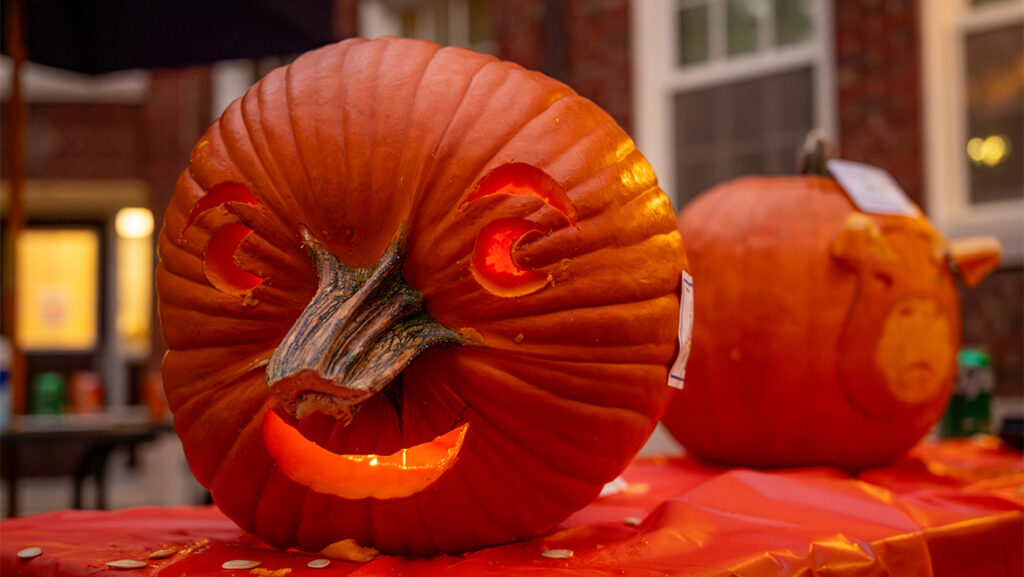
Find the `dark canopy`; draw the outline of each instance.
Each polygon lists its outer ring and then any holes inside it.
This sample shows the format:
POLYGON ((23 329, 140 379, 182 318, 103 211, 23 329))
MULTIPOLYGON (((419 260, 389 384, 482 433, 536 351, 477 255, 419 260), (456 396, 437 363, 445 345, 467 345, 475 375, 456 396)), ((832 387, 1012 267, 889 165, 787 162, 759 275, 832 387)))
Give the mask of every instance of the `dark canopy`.
MULTIPOLYGON (((294 54, 332 42, 332 0, 22 0, 24 4, 24 32, 29 61, 79 72, 95 74, 125 69, 175 67, 227 59, 294 54)), ((2 0, 5 16, 8 3, 15 0, 2 0)))

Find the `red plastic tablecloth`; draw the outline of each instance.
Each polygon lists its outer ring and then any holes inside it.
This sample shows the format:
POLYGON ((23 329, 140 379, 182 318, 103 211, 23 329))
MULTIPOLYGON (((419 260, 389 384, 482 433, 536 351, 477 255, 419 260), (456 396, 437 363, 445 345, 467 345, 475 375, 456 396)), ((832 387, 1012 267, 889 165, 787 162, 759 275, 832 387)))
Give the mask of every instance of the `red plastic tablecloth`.
POLYGON ((336 561, 327 569, 307 569, 311 555, 270 549, 244 534, 213 507, 138 508, 112 512, 64 511, 0 522, 0 572, 5 577, 37 575, 60 576, 124 574, 176 577, 206 575, 249 575, 248 571, 223 571, 220 564, 231 559, 259 559, 263 570, 292 569, 289 575, 414 576, 506 575, 561 576, 657 575, 742 576, 779 575, 1024 576, 1024 461, 1019 453, 1007 451, 993 438, 920 445, 898 464, 865 472, 856 478, 827 468, 772 471, 713 468, 685 458, 643 458, 625 470, 619 493, 604 496, 567 520, 551 535, 464 555, 414 559, 386 555, 364 564, 336 561), (132 571, 108 570, 104 562, 123 558, 146 559, 150 552, 168 545, 181 547, 175 555, 132 571), (30 546, 42 547, 43 555, 27 561, 17 559, 16 552, 30 546), (549 549, 570 549, 571 559, 551 559, 540 554, 549 549))

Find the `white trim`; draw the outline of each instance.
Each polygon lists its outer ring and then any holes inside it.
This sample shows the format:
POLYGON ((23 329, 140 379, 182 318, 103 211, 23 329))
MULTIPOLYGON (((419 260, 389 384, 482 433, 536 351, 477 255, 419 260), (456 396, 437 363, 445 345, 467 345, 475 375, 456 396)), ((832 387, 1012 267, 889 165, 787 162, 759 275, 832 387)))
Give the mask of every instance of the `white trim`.
POLYGON ((737 80, 769 75, 807 66, 817 58, 819 47, 807 45, 800 45, 792 47, 769 49, 731 58, 727 62, 719 60, 683 68, 671 68, 663 78, 664 87, 677 92, 687 91, 692 89, 729 83, 737 80))
POLYGON ((242 96, 255 81, 254 64, 253 60, 224 60, 213 63, 211 67, 211 120, 219 118, 231 103, 242 96))
POLYGON ((675 47, 671 44, 675 34, 675 17, 665 17, 665 13, 672 13, 673 0, 641 0, 630 2, 630 24, 633 49, 631 55, 634 69, 632 92, 635 123, 633 130, 637 145, 649 161, 658 177, 661 187, 672 200, 676 210, 680 208, 675 198, 672 165, 671 93, 661 86, 664 72, 674 65, 675 47))
MULTIPOLYGON (((110 103, 143 104, 147 99, 151 75, 149 71, 138 69, 113 72, 100 75, 92 76, 30 62, 25 62, 21 72, 23 97, 28 102, 89 103, 110 103)), ((0 57, 0 98, 6 102, 10 97, 14 64, 12 59, 5 55, 0 57)))
POLYGON ((971 10, 965 0, 921 2, 922 82, 923 135, 925 196, 928 216, 943 233, 951 238, 982 234, 998 236, 1003 246, 1003 265, 1020 265, 1024 260, 1024 190, 1020 199, 974 205, 969 202, 969 173, 964 146, 967 140, 967 114, 965 96, 965 66, 964 43, 966 34, 999 27, 1024 20, 1024 4, 1013 2, 991 5, 971 10))
POLYGON ((399 36, 401 32, 401 26, 396 12, 388 6, 385 0, 360 0, 358 7, 358 26, 359 36, 370 39, 385 36, 399 36))
POLYGON ((668 194, 677 211, 680 207, 676 194, 674 161, 672 153, 674 145, 672 99, 674 94, 810 66, 813 76, 814 122, 838 143, 832 0, 811 0, 812 34, 807 41, 791 46, 766 48, 751 54, 726 57, 724 35, 714 30, 725 25, 725 2, 721 0, 634 0, 631 4, 631 32, 633 47, 634 134, 638 147, 645 155, 657 174, 661 188, 668 194), (678 31, 677 12, 681 7, 707 4, 709 11, 709 61, 704 63, 678 67, 675 60, 678 31))

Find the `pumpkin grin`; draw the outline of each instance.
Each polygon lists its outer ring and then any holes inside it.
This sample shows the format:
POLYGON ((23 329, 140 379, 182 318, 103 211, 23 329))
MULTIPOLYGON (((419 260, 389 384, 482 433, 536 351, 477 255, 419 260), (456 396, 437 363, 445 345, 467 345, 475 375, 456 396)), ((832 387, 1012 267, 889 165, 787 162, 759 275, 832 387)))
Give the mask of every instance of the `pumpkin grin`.
POLYGON ((418 493, 431 485, 456 462, 470 424, 465 423, 427 442, 401 449, 389 455, 335 453, 307 439, 272 410, 268 410, 263 416, 262 431, 265 446, 281 472, 291 480, 317 492, 352 500, 365 499, 387 500, 407 497, 418 493))

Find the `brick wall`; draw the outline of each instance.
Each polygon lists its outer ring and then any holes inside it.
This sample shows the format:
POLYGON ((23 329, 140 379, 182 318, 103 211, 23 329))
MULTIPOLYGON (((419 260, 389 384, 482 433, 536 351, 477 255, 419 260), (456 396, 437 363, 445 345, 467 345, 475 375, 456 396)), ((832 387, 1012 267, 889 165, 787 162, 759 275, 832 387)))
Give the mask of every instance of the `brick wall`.
POLYGON ((837 88, 838 98, 839 152, 842 157, 882 167, 889 171, 916 203, 923 204, 923 135, 921 125, 920 59, 919 48, 919 6, 913 0, 844 0, 834 2, 837 88))
MULTIPOLYGON (((142 105, 107 103, 31 103, 29 107, 25 163, 26 177, 72 178, 141 178, 143 174, 142 143, 143 136, 141 127, 142 105)), ((10 131, 4 130, 0 158, 9 159, 10 131)), ((6 102, 4 103, 2 118, 5 123, 8 119, 6 102)), ((2 174, 6 179, 9 168, 3 161, 2 174)))
POLYGON ((631 118, 631 86, 629 20, 629 0, 495 0, 495 32, 499 57, 516 62, 528 68, 543 72, 568 84, 581 95, 592 100, 609 113, 624 129, 629 130, 631 118))
POLYGON ((569 42, 569 67, 568 82, 577 92, 593 100, 613 117, 628 132, 631 126, 631 86, 630 13, 628 0, 568 0, 566 4, 566 24, 569 42))
POLYGON ((1024 269, 1017 267, 996 271, 972 291, 965 291, 961 293, 962 311, 962 337, 964 346, 979 346, 989 353, 994 369, 996 394, 1007 396, 1024 396, 1024 298, 1024 269))

